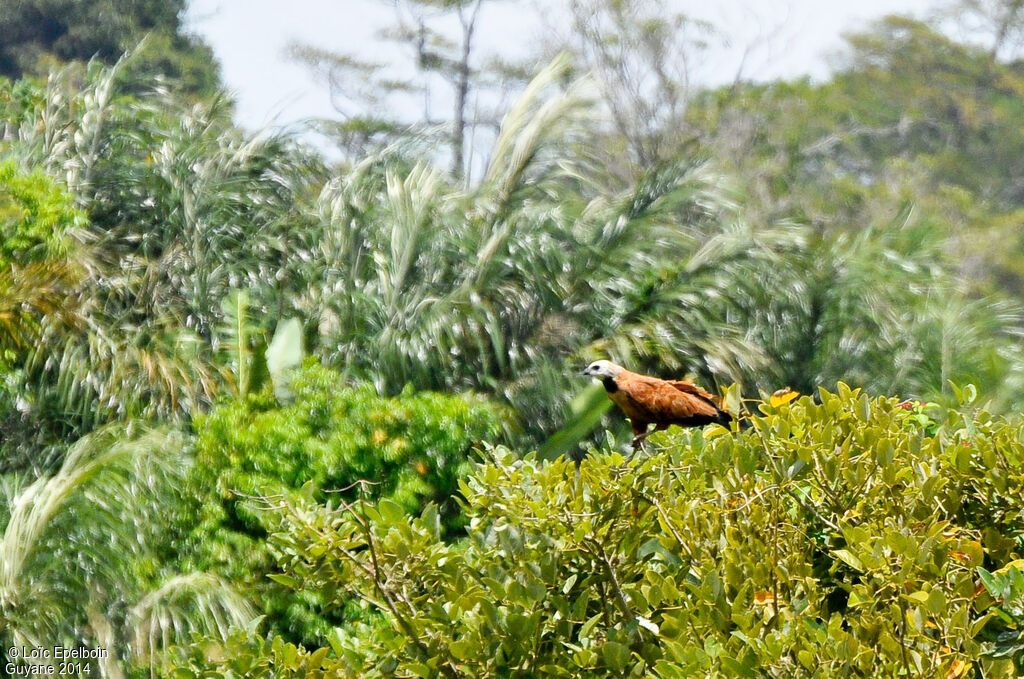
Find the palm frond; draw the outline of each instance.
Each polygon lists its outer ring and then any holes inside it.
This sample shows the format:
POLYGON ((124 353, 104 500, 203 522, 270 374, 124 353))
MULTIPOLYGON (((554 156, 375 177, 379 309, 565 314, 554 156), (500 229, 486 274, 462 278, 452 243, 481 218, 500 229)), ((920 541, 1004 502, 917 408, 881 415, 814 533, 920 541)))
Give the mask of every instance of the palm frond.
MULTIPOLYGON (((29 317, 16 318, 0 304, 0 336, 7 330, 10 341, 35 347, 32 381, 38 402, 53 401, 71 437, 111 417, 129 414, 182 415, 202 406, 234 379, 222 366, 214 343, 226 317, 221 302, 235 289, 250 291, 254 318, 267 319, 265 329, 299 309, 316 236, 298 207, 322 168, 284 134, 245 135, 231 125, 230 103, 223 97, 198 103, 181 101, 162 88, 125 97, 122 74, 130 55, 114 66, 69 67, 53 73, 43 88, 35 109, 12 126, 7 151, 29 166, 41 166, 64 180, 90 219, 83 238, 91 254, 78 282, 74 310, 82 321, 73 333, 61 331, 52 321, 39 329, 38 343, 14 336, 19 327, 29 331, 29 317)), ((13 304, 24 301, 13 280, 7 283, 13 304)))
POLYGON ((230 629, 243 627, 257 615, 249 602, 227 582, 216 576, 204 572, 172 576, 159 587, 142 598, 129 612, 126 627, 132 631, 130 646, 133 655, 138 661, 147 662, 154 669, 160 666, 162 654, 176 646, 183 646, 192 641, 194 636, 226 638, 230 629))
POLYGON ((145 536, 154 529, 141 525, 162 484, 177 473, 171 462, 183 446, 178 433, 156 430, 133 433, 121 427, 102 429, 71 446, 59 470, 54 475, 45 475, 24 486, 9 501, 9 518, 0 540, 0 619, 13 637, 43 643, 54 641, 73 628, 84 603, 96 589, 123 594, 133 585, 132 561, 143 553, 145 536))
POLYGON ((78 314, 78 301, 74 293, 76 284, 81 280, 80 269, 69 261, 49 260, 24 264, 12 264, 0 271, 0 347, 19 353, 23 353, 35 347, 43 334, 45 326, 59 327, 64 331, 69 331, 83 324, 78 314))

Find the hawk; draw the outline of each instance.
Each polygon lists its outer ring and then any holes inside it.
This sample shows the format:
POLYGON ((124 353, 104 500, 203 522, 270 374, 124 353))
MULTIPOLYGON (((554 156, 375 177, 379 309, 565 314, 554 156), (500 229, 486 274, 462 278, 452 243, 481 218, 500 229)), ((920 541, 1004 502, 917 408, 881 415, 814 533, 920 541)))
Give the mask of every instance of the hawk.
POLYGON ((655 431, 663 430, 672 425, 684 427, 697 427, 714 423, 726 425, 733 419, 730 414, 719 407, 716 398, 696 385, 686 381, 661 379, 632 372, 607 360, 599 360, 590 364, 582 373, 601 380, 609 397, 631 421, 634 437, 632 444, 635 452, 649 433, 648 428, 651 423, 656 425, 655 431))

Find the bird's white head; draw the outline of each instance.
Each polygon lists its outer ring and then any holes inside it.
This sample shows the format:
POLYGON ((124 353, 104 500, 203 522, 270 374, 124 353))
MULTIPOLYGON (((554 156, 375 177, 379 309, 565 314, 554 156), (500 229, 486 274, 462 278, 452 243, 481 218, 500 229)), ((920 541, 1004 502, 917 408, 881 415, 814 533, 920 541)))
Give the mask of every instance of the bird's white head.
POLYGON ((606 360, 599 360, 592 363, 583 370, 583 374, 601 379, 614 379, 624 371, 623 367, 606 360))

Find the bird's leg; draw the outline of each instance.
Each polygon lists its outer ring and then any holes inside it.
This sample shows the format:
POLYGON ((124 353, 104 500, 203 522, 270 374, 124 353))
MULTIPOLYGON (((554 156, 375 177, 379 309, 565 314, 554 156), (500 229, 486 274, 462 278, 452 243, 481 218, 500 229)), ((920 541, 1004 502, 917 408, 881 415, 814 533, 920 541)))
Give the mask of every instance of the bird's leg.
POLYGON ((651 432, 647 430, 646 426, 641 431, 634 427, 634 437, 632 441, 632 445, 633 451, 627 459, 627 462, 631 461, 638 451, 645 450, 644 441, 651 432))

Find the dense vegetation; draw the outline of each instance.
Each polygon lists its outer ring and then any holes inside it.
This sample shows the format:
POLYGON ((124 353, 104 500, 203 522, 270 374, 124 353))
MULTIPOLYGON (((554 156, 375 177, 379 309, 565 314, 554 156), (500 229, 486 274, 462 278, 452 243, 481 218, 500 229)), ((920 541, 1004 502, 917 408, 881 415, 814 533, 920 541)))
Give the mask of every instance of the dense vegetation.
POLYGON ((471 524, 466 540, 446 543, 435 506, 410 522, 403 508, 389 501, 339 500, 326 507, 303 498, 264 510, 279 517, 282 525, 271 537, 288 583, 340 605, 353 594, 388 620, 369 634, 365 625, 338 629, 330 640, 334 655, 298 653, 235 637, 222 648, 192 655, 192 671, 203 676, 403 676, 728 677, 964 676, 971 666, 985 677, 1019 677, 1024 609, 1024 560, 1020 560, 1022 426, 991 415, 970 403, 933 421, 934 407, 869 396, 840 383, 838 391, 774 406, 766 404, 743 433, 715 427, 702 434, 659 435, 657 453, 629 464, 618 451, 596 450, 578 467, 568 460, 544 464, 499 448, 463 482, 464 510, 471 524))
POLYGON ((3 0, 0 4, 0 34, 5 35, 0 50, 0 76, 11 78, 43 75, 62 62, 97 58, 107 63, 114 63, 126 52, 135 51, 142 38, 146 39, 132 68, 138 83, 150 83, 156 78, 165 77, 187 92, 211 95, 219 85, 217 66, 209 46, 184 31, 182 21, 186 0, 106 0, 83 2, 72 0, 3 0))
MULTIPOLYGON (((473 164, 465 105, 448 153, 426 123, 361 137, 334 166, 289 134, 239 130, 211 69, 190 70, 206 48, 181 33, 181 3, 0 3, 0 33, 22 36, 1 49, 0 190, 0 645, 104 647, 112 655, 91 669, 106 676, 538 676, 1011 676, 1024 670, 1020 479, 1024 374, 1021 254, 1024 67, 1005 41, 1024 29, 1019 2, 959 2, 962 11, 1001 19, 994 47, 960 42, 934 23, 891 17, 849 40, 845 60, 827 82, 744 83, 698 92, 669 64, 694 37, 686 17, 658 18, 656 2, 572 2, 573 36, 516 91, 483 167, 473 164), (580 381, 579 366, 603 356, 648 373, 697 377, 741 415, 746 398, 788 386, 809 396, 771 399, 739 426, 652 437, 649 454, 625 463, 626 428, 601 391, 580 381), (121 24, 92 20, 124 5, 121 24)), ((422 67, 448 76, 461 94, 479 90, 469 22, 462 53, 422 67)), ((469 19, 472 2, 433 8, 469 19)))
POLYGON ((267 576, 278 572, 266 536, 275 526, 249 507, 253 497, 290 496, 309 483, 313 498, 323 503, 328 497, 386 499, 406 513, 418 513, 428 502, 438 508, 443 536, 454 537, 466 523, 455 501, 458 479, 467 473, 472 448, 498 436, 501 423, 499 411, 485 402, 426 392, 407 392, 393 398, 380 398, 370 384, 348 387, 336 372, 309 365, 293 380, 294 400, 281 407, 269 389, 222 406, 195 421, 195 458, 186 482, 189 492, 178 519, 179 543, 175 547, 186 566, 211 572, 244 586, 259 598, 273 625, 308 643, 314 643, 345 619, 314 597, 312 602, 295 597, 267 576))

